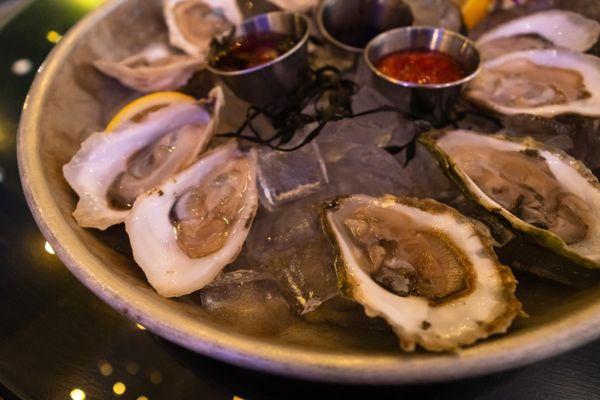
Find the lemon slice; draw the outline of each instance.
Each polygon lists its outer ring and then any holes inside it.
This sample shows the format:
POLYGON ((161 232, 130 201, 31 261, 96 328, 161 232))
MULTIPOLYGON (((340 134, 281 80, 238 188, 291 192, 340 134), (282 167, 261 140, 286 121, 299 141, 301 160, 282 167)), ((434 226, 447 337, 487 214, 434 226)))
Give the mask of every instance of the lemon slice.
POLYGON ((158 92, 143 96, 127 104, 111 119, 106 128, 108 132, 116 130, 124 124, 128 122, 141 122, 149 113, 176 103, 187 103, 197 101, 192 97, 183 93, 170 91, 168 92, 158 92))
POLYGON ((469 29, 471 29, 483 20, 487 15, 491 7, 491 0, 465 0, 462 4, 461 9, 463 16, 465 24, 469 29))

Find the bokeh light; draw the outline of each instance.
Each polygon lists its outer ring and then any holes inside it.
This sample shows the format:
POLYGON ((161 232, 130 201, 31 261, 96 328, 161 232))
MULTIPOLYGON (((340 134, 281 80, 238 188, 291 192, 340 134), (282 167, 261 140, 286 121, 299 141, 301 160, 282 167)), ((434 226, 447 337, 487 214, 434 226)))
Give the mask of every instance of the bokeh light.
POLYGON ((70 393, 70 398, 73 400, 84 400, 86 399, 86 395, 84 391, 78 388, 74 388, 70 393))
POLYGON ((45 251, 50 254, 53 255, 55 254, 55 252, 51 245, 46 240, 44 247, 45 251))
POLYGON ((113 367, 112 366, 109 362, 105 361, 101 361, 98 365, 100 372, 103 376, 108 376, 112 375, 113 371, 113 367))
POLYGON ((18 59, 13 63, 11 67, 11 71, 14 75, 21 76, 27 75, 33 68, 33 64, 31 60, 27 59, 18 59))
POLYGON ((113 391, 115 394, 120 396, 120 395, 124 394, 126 390, 126 386, 124 383, 120 382, 116 382, 113 386, 113 391))
POLYGON ((58 32, 52 30, 46 33, 46 39, 50 42, 55 44, 59 42, 62 38, 62 34, 61 36, 58 32))

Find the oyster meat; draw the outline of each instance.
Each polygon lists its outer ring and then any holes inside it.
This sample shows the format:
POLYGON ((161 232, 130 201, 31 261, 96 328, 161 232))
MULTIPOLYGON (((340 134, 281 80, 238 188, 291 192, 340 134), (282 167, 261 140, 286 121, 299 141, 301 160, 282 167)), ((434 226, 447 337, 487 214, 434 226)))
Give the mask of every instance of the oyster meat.
POLYGON ((498 135, 484 135, 469 131, 457 130, 436 134, 427 135, 422 140, 435 155, 442 166, 467 195, 489 211, 500 216, 514 228, 540 245, 568 258, 585 267, 600 268, 600 185, 596 177, 582 164, 561 151, 548 147, 529 138, 519 139, 498 135))
POLYGON ((209 94, 208 98, 197 102, 177 103, 162 107, 156 106, 154 110, 137 117, 136 121, 124 124, 114 131, 95 132, 83 142, 81 148, 63 168, 65 179, 79 196, 79 201, 73 215, 80 226, 97 228, 103 230, 112 225, 123 222, 137 197, 141 194, 153 188, 194 161, 199 153, 203 151, 212 137, 218 121, 218 115, 223 102, 223 93, 220 87, 215 87, 209 94))
POLYGON ((558 47, 580 52, 585 52, 596 44, 600 35, 600 23, 571 11, 554 9, 535 13, 512 20, 496 27, 483 34, 477 42, 479 48, 484 60, 495 58, 504 54, 517 51, 558 47))
POLYGON ((202 67, 202 61, 183 53, 175 52, 164 43, 156 43, 147 47, 139 53, 119 61, 99 60, 94 62, 94 66, 103 73, 116 79, 124 85, 137 91, 144 93, 177 89, 187 84, 192 75, 202 67))
POLYGON ((162 185, 138 198, 125 222, 135 260, 145 273, 149 282, 164 297, 182 296, 200 289, 211 282, 227 264, 233 262, 242 248, 252 224, 258 203, 256 183, 256 153, 254 149, 245 153, 239 150, 233 141, 212 151, 162 185))
POLYGON ((585 54, 564 50, 548 49, 550 50, 533 50, 510 53, 484 63, 481 73, 472 81, 466 92, 466 97, 473 102, 493 112, 504 115, 531 114, 547 117, 570 113, 593 117, 600 116, 600 58, 585 54))
POLYGON ((242 23, 243 17, 236 0, 163 0, 163 11, 169 32, 169 40, 172 45, 199 59, 204 62, 209 51, 210 43, 213 37, 225 32, 233 26, 242 23))
POLYGON ((403 350, 413 351, 417 345, 432 351, 454 350, 494 334, 506 332, 521 307, 514 294, 516 283, 510 270, 498 262, 492 248, 490 237, 455 210, 436 201, 388 196, 375 198, 364 195, 353 195, 335 200, 325 206, 322 218, 324 227, 338 251, 336 267, 343 292, 364 306, 366 314, 371 317, 380 316, 388 322, 398 336, 403 350))

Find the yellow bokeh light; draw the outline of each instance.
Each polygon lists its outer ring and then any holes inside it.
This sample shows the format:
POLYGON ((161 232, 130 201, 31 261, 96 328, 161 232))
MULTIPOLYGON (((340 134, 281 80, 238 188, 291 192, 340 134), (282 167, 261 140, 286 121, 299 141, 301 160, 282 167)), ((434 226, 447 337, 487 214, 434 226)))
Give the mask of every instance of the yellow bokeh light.
POLYGON ((120 395, 124 394, 126 390, 126 386, 124 383, 120 382, 116 382, 113 386, 113 391, 116 395, 120 395))
POLYGON ((158 371, 152 371, 150 375, 150 379, 151 383, 155 384, 159 384, 162 382, 163 378, 162 374, 158 371))
POLYGON ((146 330, 145 326, 142 325, 138 323, 136 323, 136 327, 141 330, 146 330))
POLYGON ((86 395, 84 391, 78 388, 74 388, 70 393, 70 398, 73 400, 84 400, 86 399, 86 395))
POLYGON ((236 396, 234 395, 232 400, 244 400, 242 397, 236 396))
POLYGON ((132 375, 136 375, 137 374, 139 370, 139 366, 138 364, 134 362, 131 362, 127 364, 126 369, 128 373, 132 375))
POLYGON ((144 396, 141 396, 137 397, 137 400, 149 400, 148 397, 144 396))
POLYGON ((51 245, 46 240, 44 247, 45 251, 50 254, 53 255, 55 254, 55 252, 51 245))
POLYGON ((113 368, 111 364, 109 362, 105 361, 101 361, 98 366, 99 366, 100 373, 104 376, 110 376, 113 372, 113 368))
POLYGON ((57 32, 52 30, 48 32, 47 31, 46 38, 47 40, 52 43, 57 43, 62 39, 62 35, 61 35, 57 32))

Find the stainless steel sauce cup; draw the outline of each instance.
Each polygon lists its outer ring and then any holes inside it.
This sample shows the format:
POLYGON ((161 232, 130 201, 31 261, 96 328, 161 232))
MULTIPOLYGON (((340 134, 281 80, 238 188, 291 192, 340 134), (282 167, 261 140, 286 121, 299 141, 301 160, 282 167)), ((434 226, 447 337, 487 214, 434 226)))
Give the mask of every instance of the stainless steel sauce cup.
POLYGON ((316 13, 316 22, 321 35, 329 42, 339 49, 353 53, 362 53, 368 41, 380 33, 395 28, 409 26, 413 23, 413 16, 410 8, 403 0, 325 0, 320 3, 316 13))
POLYGON ((365 61, 372 73, 372 84, 376 88, 402 110, 437 124, 442 124, 446 122, 453 107, 464 86, 477 75, 480 69, 480 55, 473 41, 457 33, 433 27, 406 27, 392 30, 379 35, 370 42, 365 49, 365 61), (379 60, 385 55, 402 50, 436 50, 451 56, 461 67, 465 75, 463 79, 443 84, 421 84, 397 80, 382 73, 376 66, 379 60))
POLYGON ((308 50, 307 45, 309 34, 309 22, 307 18, 300 14, 282 11, 278 11, 259 15, 246 20, 240 25, 236 27, 234 38, 238 38, 249 34, 258 33, 273 32, 291 35, 296 42, 294 47, 270 62, 246 69, 234 71, 226 71, 218 69, 209 62, 207 68, 214 74, 220 77, 234 93, 243 99, 253 104, 263 105, 272 102, 294 90, 309 74, 308 50))

